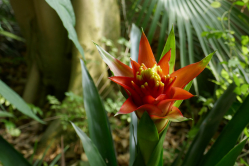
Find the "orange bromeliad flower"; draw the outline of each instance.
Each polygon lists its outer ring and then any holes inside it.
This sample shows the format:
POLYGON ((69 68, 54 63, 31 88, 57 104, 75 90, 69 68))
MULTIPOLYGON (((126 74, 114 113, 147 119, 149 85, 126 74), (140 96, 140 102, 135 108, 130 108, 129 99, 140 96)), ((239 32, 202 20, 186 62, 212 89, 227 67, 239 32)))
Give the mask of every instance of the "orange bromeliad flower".
POLYGON ((155 123, 159 132, 161 132, 169 121, 178 122, 187 120, 178 108, 173 105, 176 100, 184 100, 195 96, 182 88, 202 72, 210 60, 212 55, 205 58, 201 61, 187 66, 175 71, 171 74, 169 74, 169 62, 171 55, 171 51, 168 51, 158 63, 156 62, 149 43, 144 33, 143 33, 140 41, 139 50, 138 63, 131 59, 132 68, 124 64, 104 51, 96 44, 97 48, 102 52, 101 56, 116 76, 110 77, 112 81, 122 86, 126 91, 129 96, 120 109, 117 114, 127 114, 135 111, 139 119, 146 110, 155 123))

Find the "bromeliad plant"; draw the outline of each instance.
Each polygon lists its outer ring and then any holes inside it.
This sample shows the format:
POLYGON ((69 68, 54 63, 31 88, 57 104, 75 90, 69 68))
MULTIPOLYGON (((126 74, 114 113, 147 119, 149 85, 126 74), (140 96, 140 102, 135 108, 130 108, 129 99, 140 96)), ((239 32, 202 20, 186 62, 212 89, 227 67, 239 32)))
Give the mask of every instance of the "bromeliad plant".
MULTIPOLYGON (((213 55, 213 53, 209 55, 199 62, 189 65, 174 72, 175 54, 174 31, 172 29, 159 62, 156 61, 148 41, 144 33, 142 33, 139 45, 138 58, 138 62, 131 59, 131 67, 124 64, 109 54, 98 45, 95 44, 102 58, 110 68, 114 74, 110 79, 123 87, 128 96, 128 98, 121 107, 117 114, 126 114, 135 112, 137 117, 132 123, 133 130, 130 133, 136 145, 131 150, 130 165, 139 166, 147 165, 152 166, 163 166, 163 142, 170 122, 181 122, 189 119, 184 117, 178 108, 182 100, 190 98, 194 96, 188 92, 192 83, 191 81, 203 71, 213 55)), ((90 165, 117 165, 116 156, 114 150, 111 132, 107 118, 103 105, 92 80, 87 70, 83 61, 81 61, 82 65, 84 103, 89 127, 90 139, 76 126, 72 123, 77 133, 81 139, 87 156, 89 160, 90 165)), ((223 163, 234 163, 236 159, 227 155, 238 156, 247 140, 245 140, 234 148, 229 149, 217 159, 211 164, 223 163)), ((182 165, 189 165, 185 163, 191 163, 190 165, 198 165, 202 161, 192 162, 195 157, 191 156, 191 149, 182 165)), ((204 151, 201 149, 197 152, 201 154, 200 159, 207 160, 203 155, 204 151)), ((229 95, 225 93, 225 97, 229 97, 234 94, 229 91, 229 95)), ((221 112, 221 115, 217 114, 216 120, 223 116, 221 112)), ((200 132, 205 133, 202 129, 200 126, 200 132)), ((204 139, 198 142, 207 141, 204 139)), ((206 120, 205 124, 210 124, 206 120)), ((213 107, 216 109, 221 108, 213 107)))

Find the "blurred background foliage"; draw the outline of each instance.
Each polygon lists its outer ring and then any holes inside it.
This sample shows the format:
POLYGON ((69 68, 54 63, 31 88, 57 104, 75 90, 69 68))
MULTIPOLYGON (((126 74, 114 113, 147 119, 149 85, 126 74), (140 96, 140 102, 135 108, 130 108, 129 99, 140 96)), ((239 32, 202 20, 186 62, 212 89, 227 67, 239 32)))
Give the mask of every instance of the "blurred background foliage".
MULTIPOLYGON (((131 45, 130 38, 132 23, 144 30, 152 47, 155 56, 158 60, 173 24, 176 37, 176 69, 198 61, 215 50, 217 51, 208 68, 193 83, 192 93, 199 96, 185 102, 181 107, 185 116, 192 117, 193 121, 180 124, 172 124, 168 132, 164 146, 168 150, 164 152, 167 163, 178 165, 176 161, 188 163, 183 157, 192 153, 188 149, 200 129, 203 121, 211 111, 216 109, 217 103, 224 93, 235 96, 234 97, 221 119, 214 134, 208 144, 206 151, 210 148, 224 127, 233 117, 248 95, 249 87, 249 0, 125 0, 88 1, 72 0, 63 0, 70 6, 64 6, 68 11, 70 18, 66 25, 54 9, 44 0, 0 0, 0 79, 20 96, 24 99, 17 104, 17 98, 6 97, 3 86, 0 86, 0 135, 11 144, 35 165, 51 165, 57 163, 71 165, 87 165, 87 159, 73 130, 68 121, 72 121, 84 131, 88 133, 86 118, 83 102, 81 80, 81 69, 79 60, 82 56, 72 40, 67 37, 71 34, 65 27, 70 24, 77 34, 77 41, 83 49, 88 69, 103 100, 113 131, 113 137, 120 165, 128 165, 128 143, 129 139, 128 126, 131 120, 130 115, 112 116, 118 111, 125 99, 119 91, 119 87, 111 83, 108 79, 112 74, 100 58, 99 54, 92 41, 98 43, 112 55, 128 65, 129 63, 131 45), (38 117, 44 121, 46 125, 40 124, 30 118, 38 117), (30 112, 25 114, 22 108, 27 102, 30 112), (234 89, 227 92, 228 86, 234 82, 234 89)), ((248 146, 247 143, 241 154, 237 160, 236 165, 249 165, 248 146)), ((239 139, 240 140, 249 135, 246 127, 239 139)))

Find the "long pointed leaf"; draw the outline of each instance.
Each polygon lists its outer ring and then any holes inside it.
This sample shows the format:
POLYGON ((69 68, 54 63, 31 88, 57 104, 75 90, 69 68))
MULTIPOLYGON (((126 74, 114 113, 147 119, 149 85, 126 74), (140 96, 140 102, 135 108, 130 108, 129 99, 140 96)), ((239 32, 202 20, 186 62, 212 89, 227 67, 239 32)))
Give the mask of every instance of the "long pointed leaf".
POLYGON ((209 151, 204 157, 202 166, 206 166, 213 165, 217 164, 221 158, 227 154, 235 145, 239 136, 243 130, 248 124, 249 122, 249 118, 245 118, 249 115, 249 96, 247 96, 243 103, 236 113, 226 126, 222 131, 220 135, 209 151))
POLYGON ((80 138, 82 142, 84 149, 84 150, 86 154, 88 159, 91 166, 106 166, 106 165, 105 161, 104 161, 95 145, 89 137, 78 127, 73 123, 72 124, 72 125, 77 133, 77 134, 80 138))
POLYGON ((230 151, 229 152, 226 156, 223 157, 221 161, 217 164, 214 166, 234 166, 236 160, 238 156, 241 152, 247 141, 247 139, 246 139, 240 143, 230 151))
POLYGON ((31 165, 19 152, 14 149, 12 145, 10 145, 0 134, 0 162, 5 166, 31 166, 31 165))
POLYGON ((22 98, 15 92, 10 88, 3 82, 0 79, 0 94, 13 105, 21 112, 26 115, 41 123, 45 124, 45 122, 40 119, 34 114, 30 108, 22 98))
MULTIPOLYGON (((134 163, 136 154, 136 150, 137 136, 137 124, 138 122, 136 114, 134 112, 130 114, 131 118, 130 127, 130 139, 129 137, 130 143, 129 147, 130 153, 130 157, 129 164, 131 165, 134 163)), ((130 33, 131 47, 131 58, 136 61, 138 61, 139 44, 141 37, 141 30, 133 24, 132 23, 131 35, 130 33)))
POLYGON ((73 7, 70 0, 46 0, 46 1, 57 13, 62 21, 62 22, 68 33, 69 40, 70 39, 71 39, 80 53, 83 57, 84 59, 84 53, 83 49, 78 40, 77 34, 74 28, 75 24, 75 17, 73 9, 73 7))
POLYGON ((169 63, 170 68, 169 70, 169 74, 173 73, 175 64, 176 49, 175 48, 175 39, 174 30, 173 25, 169 35, 164 48, 162 53, 160 59, 171 49, 171 57, 169 63))
POLYGON ((203 121, 200 127, 199 131, 196 135, 187 153, 183 162, 183 165, 190 166, 195 166, 199 164, 200 160, 201 160, 205 149, 208 144, 218 128, 219 125, 224 115, 230 107, 235 99, 236 95, 232 92, 235 88, 235 84, 231 84, 223 94, 218 100, 212 109, 207 116, 203 121))
POLYGON ((86 112, 89 129, 90 137, 98 149, 101 155, 108 165, 117 165, 116 157, 114 149, 114 145, 108 120, 106 111, 105 110, 101 99, 90 75, 85 66, 84 62, 81 59, 82 75, 82 84, 83 88, 84 104, 86 112))

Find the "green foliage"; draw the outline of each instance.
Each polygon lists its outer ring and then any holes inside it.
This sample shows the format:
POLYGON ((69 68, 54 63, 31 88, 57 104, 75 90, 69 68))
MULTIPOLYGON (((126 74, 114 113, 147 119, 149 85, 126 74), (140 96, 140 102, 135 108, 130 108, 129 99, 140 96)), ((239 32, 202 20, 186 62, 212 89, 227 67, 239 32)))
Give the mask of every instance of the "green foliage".
POLYGON ((117 165, 117 162, 114 149, 113 141, 110 128, 109 123, 106 112, 104 108, 103 103, 100 97, 92 79, 85 66, 84 62, 81 59, 82 75, 82 84, 83 88, 84 104, 87 116, 87 120, 89 128, 90 138, 97 148, 100 154, 105 161, 107 165, 117 165))
POLYGON ((237 158, 237 157, 241 152, 246 143, 247 139, 246 139, 240 143, 235 147, 226 154, 228 155, 226 155, 220 160, 218 164, 215 165, 217 166, 225 166, 223 165, 229 166, 233 166, 237 158))
POLYGON ((106 166, 106 164, 102 157, 93 141, 78 127, 73 123, 72 124, 74 128, 81 140, 86 154, 88 158, 90 165, 106 166))
MULTIPOLYGON (((19 116, 14 116, 16 109, 17 108, 6 99, 2 96, 0 94, 0 118, 6 118, 4 119, 0 119, 0 122, 3 122, 5 126, 6 130, 6 132, 12 136, 17 137, 21 134, 21 130, 20 129, 16 127, 15 123, 22 119, 26 119, 29 118, 29 117, 25 115, 19 116)), ((42 115, 42 112, 40 108, 33 106, 35 105, 29 104, 28 105, 29 107, 34 114, 37 114, 42 115)))
POLYGON ((74 28, 76 22, 73 7, 71 3, 71 1, 67 0, 46 0, 46 1, 50 6, 51 7, 56 11, 68 33, 68 37, 74 44, 84 59, 84 53, 83 49, 78 40, 78 38, 76 32, 74 28))
POLYGON ((0 80, 0 95, 2 96, 13 105, 21 112, 26 115, 32 118, 41 123, 44 123, 41 119, 36 116, 31 109, 26 103, 18 94, 8 87, 5 83, 0 80))
POLYGON ((84 109, 83 101, 83 97, 73 94, 75 93, 70 92, 66 92, 65 95, 66 96, 64 100, 61 102, 53 96, 49 95, 47 97, 48 100, 50 105, 52 105, 49 107, 53 110, 55 110, 55 115, 60 117, 63 128, 65 130, 69 127, 70 123, 69 125, 68 121, 72 121, 78 126, 85 132, 88 133, 88 126, 86 120, 86 113, 84 109))
POLYGON ((31 164, 25 159, 24 158, 21 154, 14 149, 12 145, 10 145, 0 134, 0 148, 1 146, 0 155, 0 162, 5 166, 31 166, 31 164))

